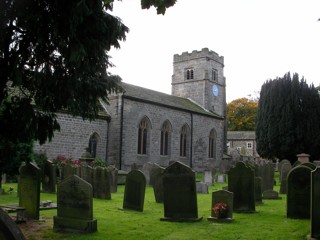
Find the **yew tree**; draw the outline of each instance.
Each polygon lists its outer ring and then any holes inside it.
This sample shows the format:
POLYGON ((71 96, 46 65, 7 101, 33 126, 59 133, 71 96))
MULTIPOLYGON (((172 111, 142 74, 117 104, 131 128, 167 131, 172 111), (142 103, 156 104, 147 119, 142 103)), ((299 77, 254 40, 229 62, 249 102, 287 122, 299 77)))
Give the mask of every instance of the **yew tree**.
MULTIPOLYGON (((53 137, 54 131, 59 130, 56 113, 61 110, 67 111, 71 114, 91 120, 95 119, 101 108, 99 101, 108 102, 107 92, 112 92, 121 90, 118 86, 120 76, 111 75, 108 70, 112 65, 108 52, 112 47, 120 48, 120 41, 124 41, 129 30, 118 17, 112 15, 113 0, 58 0, 54 1, 42 0, 0 0, 0 148, 0 170, 15 152, 17 144, 31 143, 37 141, 42 144, 53 137)), ((142 8, 156 7, 158 13, 164 14, 167 7, 173 6, 176 0, 141 0, 142 8)))

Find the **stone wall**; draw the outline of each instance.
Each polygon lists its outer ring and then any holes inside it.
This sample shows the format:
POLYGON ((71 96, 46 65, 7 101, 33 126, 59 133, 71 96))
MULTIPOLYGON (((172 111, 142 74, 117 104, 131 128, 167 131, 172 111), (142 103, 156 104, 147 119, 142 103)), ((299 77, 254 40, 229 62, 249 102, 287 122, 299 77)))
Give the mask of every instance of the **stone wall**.
POLYGON ((106 119, 107 118, 97 119, 94 121, 83 120, 81 117, 74 117, 68 114, 64 113, 58 113, 58 121, 60 125, 60 131, 55 132, 52 141, 41 146, 36 143, 34 148, 35 152, 46 152, 48 159, 54 159, 59 155, 63 155, 67 157, 71 157, 73 159, 77 159, 81 157, 85 150, 88 146, 90 137, 93 133, 97 133, 98 137, 97 151, 96 156, 105 159, 106 157, 107 135, 108 123, 106 119))
MULTIPOLYGON (((129 170, 131 165, 135 163, 140 167, 147 162, 153 162, 165 167, 168 166, 170 161, 180 161, 196 169, 203 169, 211 166, 219 165, 222 158, 223 150, 223 140, 224 136, 223 127, 223 120, 216 119, 211 117, 164 107, 138 101, 134 101, 129 99, 124 99, 123 133, 122 138, 122 148, 121 165, 123 170, 129 170), (143 117, 147 117, 151 124, 151 128, 148 134, 147 155, 137 155, 138 126, 143 117), (161 130, 162 124, 167 120, 172 124, 172 130, 168 156, 160 156, 160 146, 161 130), (190 130, 189 141, 189 150, 186 157, 180 157, 180 133, 181 129, 184 124, 188 125, 190 130), (217 144, 216 149, 217 155, 215 159, 208 159, 208 150, 209 132, 214 128, 217 133, 217 144), (192 128, 192 137, 191 135, 192 128)), ((112 102, 111 106, 118 105, 112 102)), ((112 142, 111 137, 110 133, 110 142, 112 142)))

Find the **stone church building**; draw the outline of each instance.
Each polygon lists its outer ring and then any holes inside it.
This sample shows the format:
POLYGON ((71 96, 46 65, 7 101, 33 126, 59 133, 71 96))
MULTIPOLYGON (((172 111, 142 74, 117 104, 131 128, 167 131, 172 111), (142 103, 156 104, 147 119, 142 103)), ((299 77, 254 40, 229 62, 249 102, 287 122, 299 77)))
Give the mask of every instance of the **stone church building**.
POLYGON ((205 48, 200 51, 186 52, 174 55, 173 62, 172 91, 171 95, 125 83, 121 83, 124 90, 123 93, 109 95, 110 105, 102 104, 105 111, 100 114, 99 118, 91 122, 60 112, 58 119, 61 126, 61 132, 56 132, 52 142, 35 147, 35 151, 45 151, 49 159, 55 158, 59 155, 64 155, 76 159, 80 157, 88 147, 92 156, 106 160, 107 164, 115 164, 118 169, 129 170, 134 162, 140 168, 145 162, 153 162, 165 167, 172 161, 180 161, 184 163, 198 171, 209 168, 219 168, 224 153, 226 149, 226 81, 223 73, 224 63, 224 58, 216 53, 205 48))

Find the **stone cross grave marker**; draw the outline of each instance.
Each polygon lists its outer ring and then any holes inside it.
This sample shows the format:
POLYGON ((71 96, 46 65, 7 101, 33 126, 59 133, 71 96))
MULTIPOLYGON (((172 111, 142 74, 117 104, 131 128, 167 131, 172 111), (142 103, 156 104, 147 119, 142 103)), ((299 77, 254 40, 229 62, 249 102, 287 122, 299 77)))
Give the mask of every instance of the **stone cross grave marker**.
POLYGON ((290 171, 288 175, 287 184, 287 217, 289 218, 306 219, 310 218, 310 197, 311 173, 312 169, 306 166, 297 166, 290 171))
POLYGON ((228 208, 225 219, 226 220, 230 221, 233 220, 233 193, 225 190, 217 190, 219 191, 212 192, 212 199, 211 216, 207 218, 209 219, 207 220, 216 220, 218 217, 216 213, 215 213, 213 209, 216 204, 218 203, 222 203, 226 204, 228 208))
POLYGON ((90 184, 76 175, 72 175, 64 180, 58 184, 57 199, 57 216, 54 216, 54 224, 53 228, 57 231, 77 232, 84 233, 91 233, 97 231, 97 220, 93 218, 93 190, 91 184, 90 184))
POLYGON ((123 209, 127 209, 139 211, 143 211, 145 194, 146 184, 146 179, 144 175, 140 170, 135 170, 135 169, 130 171, 127 175, 126 179, 124 197, 123 205, 123 209))
POLYGON ((203 217, 198 217, 197 198, 195 176, 195 172, 190 168, 186 165, 180 162, 175 162, 164 170, 163 178, 164 198, 164 218, 161 218, 162 221, 200 221, 203 217))
POLYGON ((36 165, 36 164, 31 162, 24 165, 20 167, 19 171, 20 175, 19 186, 19 206, 25 208, 25 216, 32 219, 39 220, 40 198, 40 178, 41 170, 36 165))
POLYGON ((107 168, 99 167, 93 169, 93 197, 103 199, 111 200, 111 193, 110 188, 109 177, 107 168))
POLYGON ((233 197, 234 195, 233 210, 236 212, 255 212, 255 201, 254 172, 251 168, 247 166, 242 162, 237 162, 235 167, 231 168, 228 173, 228 190, 234 193, 233 197))
POLYGON ((319 205, 320 199, 320 169, 318 166, 316 169, 311 172, 311 222, 311 230, 310 235, 312 239, 320 239, 320 227, 319 229, 320 223, 320 209, 319 205))

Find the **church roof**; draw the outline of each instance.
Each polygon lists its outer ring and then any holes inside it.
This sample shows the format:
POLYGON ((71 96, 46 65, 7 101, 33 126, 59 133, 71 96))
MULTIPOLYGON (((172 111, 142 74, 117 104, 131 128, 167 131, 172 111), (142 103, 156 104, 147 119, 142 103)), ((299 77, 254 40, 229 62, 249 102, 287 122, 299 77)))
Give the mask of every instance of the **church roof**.
POLYGON ((222 119, 223 117, 213 112, 208 111, 189 99, 175 96, 152 90, 141 87, 134 85, 122 82, 121 85, 123 87, 124 91, 123 95, 125 98, 132 99, 137 101, 146 102, 171 108, 200 114, 222 119))
POLYGON ((255 131, 228 131, 227 134, 227 139, 230 140, 255 140, 255 131))

